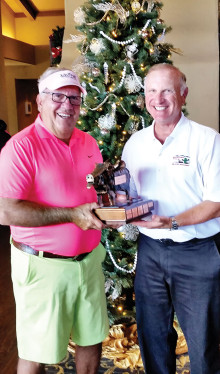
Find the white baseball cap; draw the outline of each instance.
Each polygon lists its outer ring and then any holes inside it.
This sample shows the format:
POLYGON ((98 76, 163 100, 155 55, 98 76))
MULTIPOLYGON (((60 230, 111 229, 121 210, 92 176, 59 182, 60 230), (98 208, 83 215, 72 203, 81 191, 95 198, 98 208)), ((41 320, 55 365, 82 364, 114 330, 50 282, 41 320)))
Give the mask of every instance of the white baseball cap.
POLYGON ((52 90, 60 88, 66 86, 74 86, 78 87, 85 96, 87 93, 84 87, 81 86, 78 76, 73 72, 70 70, 60 70, 48 76, 44 79, 40 81, 38 85, 39 93, 42 93, 46 88, 50 90, 52 90))

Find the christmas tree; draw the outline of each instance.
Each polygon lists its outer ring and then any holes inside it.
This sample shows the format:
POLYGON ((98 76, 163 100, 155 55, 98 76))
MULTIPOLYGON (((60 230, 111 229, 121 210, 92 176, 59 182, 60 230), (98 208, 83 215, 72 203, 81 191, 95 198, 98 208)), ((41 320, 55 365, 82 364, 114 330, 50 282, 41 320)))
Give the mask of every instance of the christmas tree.
MULTIPOLYGON (((163 4, 152 0, 146 1, 112 0, 107 2, 103 0, 89 0, 74 12, 76 27, 80 34, 71 36, 71 41, 76 42, 80 51, 80 56, 73 65, 73 70, 80 75, 82 81, 87 91, 81 110, 81 114, 77 126, 82 130, 88 132, 96 139, 102 152, 104 161, 109 159, 113 164, 120 159, 125 142, 135 132, 151 124, 152 119, 145 109, 144 102, 144 78, 150 66, 159 63, 171 63, 170 57, 172 51, 175 51, 172 45, 165 43, 165 34, 172 29, 166 26, 160 15, 163 4)), ((133 288, 134 274, 136 262, 136 242, 138 235, 138 229, 129 223, 118 230, 103 230, 102 241, 107 250, 107 255, 104 265, 104 271, 106 278, 106 291, 108 302, 108 309, 111 324, 135 317, 133 288)))

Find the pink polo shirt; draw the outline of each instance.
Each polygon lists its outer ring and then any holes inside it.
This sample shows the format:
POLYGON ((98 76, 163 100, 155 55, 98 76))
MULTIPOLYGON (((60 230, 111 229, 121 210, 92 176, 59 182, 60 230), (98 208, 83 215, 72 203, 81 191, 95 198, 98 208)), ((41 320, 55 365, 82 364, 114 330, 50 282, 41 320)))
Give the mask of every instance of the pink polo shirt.
MULTIPOLYGON (((38 203, 45 206, 54 207, 73 207, 83 204, 97 201, 95 188, 87 189, 86 184, 86 175, 92 172, 96 163, 102 162, 102 157, 98 147, 94 138, 88 134, 76 128, 74 130, 70 141, 69 146, 57 138, 44 127, 39 114, 36 121, 31 125, 12 137, 2 151, 0 158, 0 196, 6 198, 12 198, 26 200, 38 203)), ((41 250, 67 256, 73 256, 82 253, 91 251, 99 244, 101 236, 101 232, 97 230, 91 230, 83 231, 79 227, 72 223, 61 224, 39 227, 25 227, 11 226, 11 233, 14 240, 28 245, 37 250, 41 250)))

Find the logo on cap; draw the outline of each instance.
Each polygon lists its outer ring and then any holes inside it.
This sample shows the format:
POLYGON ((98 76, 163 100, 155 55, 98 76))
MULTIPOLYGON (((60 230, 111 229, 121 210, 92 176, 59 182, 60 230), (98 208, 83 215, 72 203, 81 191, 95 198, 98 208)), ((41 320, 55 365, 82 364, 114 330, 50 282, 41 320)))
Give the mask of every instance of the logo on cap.
POLYGON ((61 76, 59 77, 64 78, 68 77, 73 79, 77 79, 77 76, 75 74, 69 73, 64 73, 59 75, 61 76))

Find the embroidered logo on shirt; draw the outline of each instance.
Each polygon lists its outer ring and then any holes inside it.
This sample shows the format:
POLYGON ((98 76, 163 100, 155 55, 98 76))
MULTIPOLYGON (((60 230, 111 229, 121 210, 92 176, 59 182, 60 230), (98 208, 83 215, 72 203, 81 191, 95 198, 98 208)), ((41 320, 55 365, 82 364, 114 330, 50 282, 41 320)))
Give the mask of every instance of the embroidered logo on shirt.
POLYGON ((173 160, 172 165, 174 165, 189 166, 190 164, 190 156, 180 155, 175 155, 177 156, 173 156, 173 160))
POLYGON ((93 155, 88 155, 88 159, 89 158, 93 157, 93 155))

